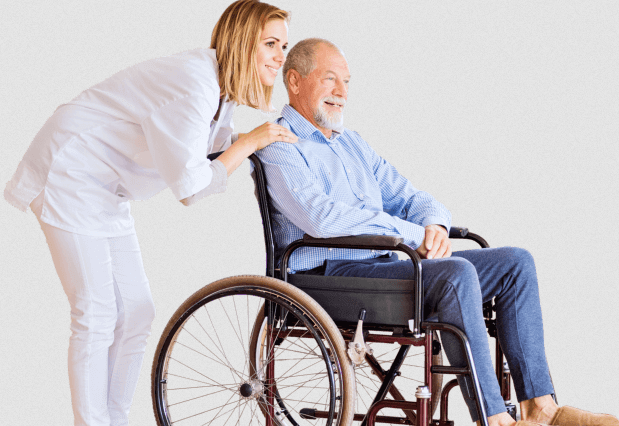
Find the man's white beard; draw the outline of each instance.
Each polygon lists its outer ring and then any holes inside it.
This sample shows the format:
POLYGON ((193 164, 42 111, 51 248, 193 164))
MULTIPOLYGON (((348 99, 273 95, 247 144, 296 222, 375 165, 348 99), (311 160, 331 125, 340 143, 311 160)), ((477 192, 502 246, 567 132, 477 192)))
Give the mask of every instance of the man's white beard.
MULTIPOLYGON (((326 100, 329 101, 329 97, 324 99, 322 99, 317 109, 313 110, 313 117, 317 125, 325 129, 334 130, 339 131, 343 126, 343 112, 334 111, 330 113, 325 110, 322 103, 326 100)), ((344 100, 338 99, 339 102, 344 103, 344 100)))

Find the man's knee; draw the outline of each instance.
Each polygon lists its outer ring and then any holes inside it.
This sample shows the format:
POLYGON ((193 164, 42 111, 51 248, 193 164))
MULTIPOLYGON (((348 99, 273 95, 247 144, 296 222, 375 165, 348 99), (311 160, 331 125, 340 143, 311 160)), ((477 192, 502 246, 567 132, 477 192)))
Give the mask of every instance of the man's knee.
POLYGON ((477 282, 478 280, 477 272, 475 266, 467 259, 456 257, 451 257, 449 258, 441 259, 441 267, 446 275, 445 280, 453 284, 460 282, 477 282))
POLYGON ((508 261, 513 265, 512 267, 518 270, 531 273, 535 273, 535 267, 534 258, 528 250, 520 248, 514 247, 504 247, 500 249, 503 250, 506 261, 508 261))
POLYGON ((481 295, 480 290, 479 281, 476 268, 469 260, 459 257, 449 257, 428 262, 426 267, 424 267, 424 284, 426 288, 426 296, 432 299, 436 298, 435 302, 446 297, 455 297, 458 299, 475 295, 481 295))

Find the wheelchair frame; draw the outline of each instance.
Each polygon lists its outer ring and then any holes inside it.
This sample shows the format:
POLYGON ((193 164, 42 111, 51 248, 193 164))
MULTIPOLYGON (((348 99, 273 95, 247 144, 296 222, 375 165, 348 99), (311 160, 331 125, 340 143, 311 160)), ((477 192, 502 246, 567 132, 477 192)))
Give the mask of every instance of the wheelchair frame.
MULTIPOLYGON (((432 390, 432 374, 469 375, 474 389, 478 416, 483 425, 487 426, 487 416, 477 375, 468 339, 458 327, 445 323, 422 321, 423 316, 422 269, 421 260, 415 250, 402 243, 402 239, 385 236, 358 236, 327 238, 326 239, 314 238, 306 234, 303 239, 294 241, 288 245, 283 254, 279 274, 284 282, 289 282, 288 263, 293 252, 302 247, 345 248, 400 251, 406 254, 413 262, 415 274, 415 288, 412 336, 389 336, 367 333, 366 342, 397 343, 402 345, 389 370, 385 372, 372 365, 376 374, 383 377, 383 382, 366 416, 356 414, 354 420, 363 420, 362 426, 372 426, 378 421, 396 421, 401 424, 415 424, 419 426, 453 426, 453 421, 448 420, 448 394, 458 384, 455 378, 445 385, 441 393, 440 420, 432 420, 430 412, 432 390), (425 350, 425 392, 418 388, 417 402, 403 400, 400 392, 392 385, 405 358, 410 346, 423 346, 425 350), (450 332, 460 339, 467 361, 468 367, 436 366, 432 364, 432 355, 434 347, 432 336, 434 331, 450 332), (407 414, 407 418, 378 418, 377 413, 386 407, 402 409, 407 414), (392 400, 384 399, 390 391, 396 399, 392 400), (413 411, 417 411, 415 416, 409 415, 413 411)), ((275 267, 273 234, 269 200, 266 178, 261 161, 253 153, 249 158, 254 167, 256 190, 262 221, 267 259, 267 276, 278 278, 275 267)), ((516 420, 516 406, 511 404, 510 373, 497 337, 493 300, 483 305, 484 316, 489 335, 496 339, 495 353, 496 357, 495 369, 502 396, 506 404, 507 412, 516 420)), ((465 228, 451 227, 449 238, 455 239, 466 239, 474 241, 482 248, 489 248, 489 244, 480 236, 470 232, 465 228)), ((347 341, 352 339, 352 334, 342 333, 347 341)), ((317 417, 325 413, 312 413, 317 417)))

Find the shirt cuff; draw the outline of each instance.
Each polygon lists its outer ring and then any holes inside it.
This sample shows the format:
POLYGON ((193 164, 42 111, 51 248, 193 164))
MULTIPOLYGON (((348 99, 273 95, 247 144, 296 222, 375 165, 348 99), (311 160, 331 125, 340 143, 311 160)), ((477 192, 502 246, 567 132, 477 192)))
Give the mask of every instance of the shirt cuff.
POLYGON ((421 227, 422 225, 425 229, 425 227, 433 224, 440 225, 446 228, 448 234, 450 229, 450 225, 449 221, 442 217, 438 216, 430 216, 423 219, 421 227))
POLYGON ((227 185, 227 170, 224 164, 220 160, 214 159, 209 166, 212 172, 212 178, 209 185, 195 194, 180 201, 185 205, 188 206, 193 204, 205 197, 213 194, 225 192, 227 185))
POLYGON ((425 229, 420 225, 415 224, 410 222, 398 219, 402 221, 397 227, 397 231, 399 232, 401 237, 405 240, 403 242, 408 245, 415 249, 419 247, 423 241, 425 237, 425 229))

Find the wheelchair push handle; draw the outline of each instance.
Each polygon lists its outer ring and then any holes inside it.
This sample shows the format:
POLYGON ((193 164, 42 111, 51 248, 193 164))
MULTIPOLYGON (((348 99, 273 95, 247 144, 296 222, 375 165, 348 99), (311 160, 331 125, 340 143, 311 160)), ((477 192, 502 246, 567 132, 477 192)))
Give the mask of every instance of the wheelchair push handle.
POLYGON ((212 161, 216 159, 225 151, 219 151, 207 155, 207 160, 208 158, 211 162, 212 161))

